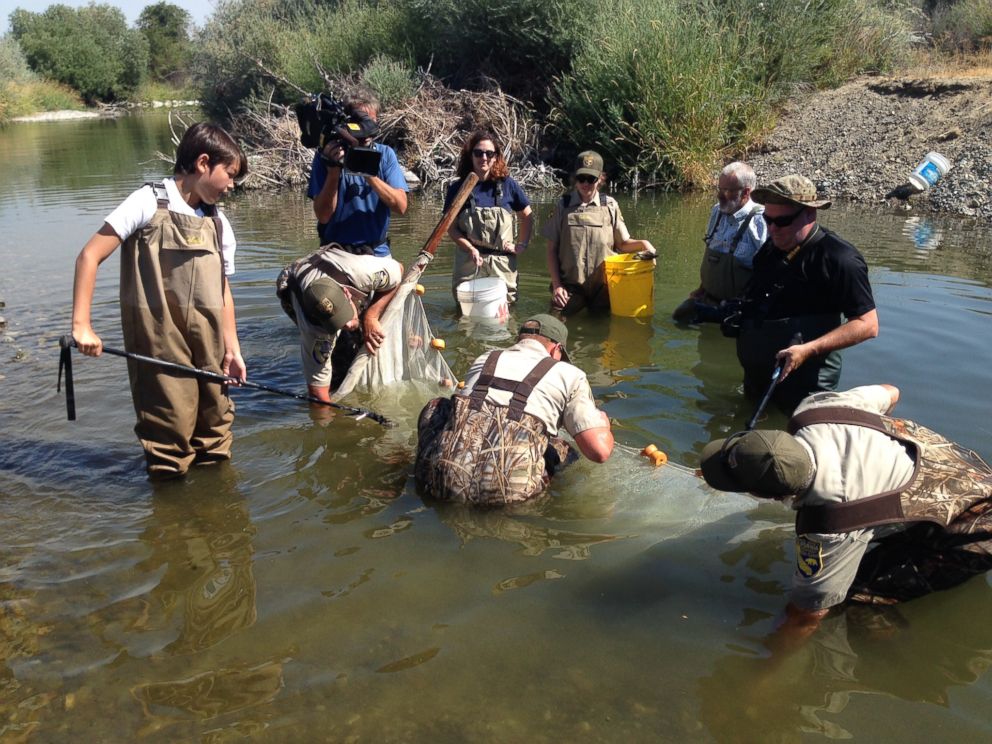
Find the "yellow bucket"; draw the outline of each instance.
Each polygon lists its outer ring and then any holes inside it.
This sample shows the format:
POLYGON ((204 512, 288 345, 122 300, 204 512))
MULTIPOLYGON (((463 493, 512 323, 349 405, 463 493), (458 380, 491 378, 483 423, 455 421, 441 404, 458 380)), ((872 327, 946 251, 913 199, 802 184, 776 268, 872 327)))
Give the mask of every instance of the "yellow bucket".
POLYGON ((635 254, 619 254, 605 258, 605 275, 612 313, 619 316, 639 318, 652 317, 654 312, 653 299, 654 291, 654 261, 638 259, 635 254))

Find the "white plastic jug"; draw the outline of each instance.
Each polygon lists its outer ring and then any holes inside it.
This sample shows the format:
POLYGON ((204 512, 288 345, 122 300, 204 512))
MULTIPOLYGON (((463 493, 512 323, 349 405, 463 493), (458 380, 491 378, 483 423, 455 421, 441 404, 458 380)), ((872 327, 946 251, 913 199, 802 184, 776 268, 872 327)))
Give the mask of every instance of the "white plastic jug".
POLYGON ((497 319, 504 322, 508 316, 507 297, 507 288, 505 282, 497 277, 485 277, 470 280, 459 283, 456 288, 456 296, 463 314, 471 317, 497 319))
POLYGON ((939 179, 949 171, 951 164, 943 155, 930 151, 909 177, 910 182, 920 191, 925 191, 937 183, 939 179))

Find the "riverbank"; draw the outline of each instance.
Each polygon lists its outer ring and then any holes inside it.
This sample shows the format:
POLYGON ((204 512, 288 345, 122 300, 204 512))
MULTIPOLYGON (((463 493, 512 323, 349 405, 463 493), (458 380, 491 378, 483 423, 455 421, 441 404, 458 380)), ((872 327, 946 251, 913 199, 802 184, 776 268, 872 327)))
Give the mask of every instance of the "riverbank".
POLYGON ((831 198, 883 205, 892 208, 955 214, 992 222, 992 200, 988 186, 992 180, 992 69, 981 68, 919 77, 877 76, 860 78, 838 88, 798 97, 783 111, 775 129, 759 148, 746 155, 762 182, 793 172, 809 176, 831 198), (927 193, 911 196, 908 201, 885 197, 891 190, 907 182, 907 177, 929 151, 939 152, 951 162, 951 171, 927 193))

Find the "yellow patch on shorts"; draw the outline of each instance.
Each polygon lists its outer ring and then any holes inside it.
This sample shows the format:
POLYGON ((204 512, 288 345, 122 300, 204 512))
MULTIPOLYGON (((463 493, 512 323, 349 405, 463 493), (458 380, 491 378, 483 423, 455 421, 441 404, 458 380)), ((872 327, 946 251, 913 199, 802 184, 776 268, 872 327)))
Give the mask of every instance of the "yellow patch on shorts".
POLYGON ((812 577, 818 574, 823 567, 822 556, 822 544, 805 536, 797 536, 795 543, 796 556, 797 560, 797 568, 801 574, 807 577, 812 577))

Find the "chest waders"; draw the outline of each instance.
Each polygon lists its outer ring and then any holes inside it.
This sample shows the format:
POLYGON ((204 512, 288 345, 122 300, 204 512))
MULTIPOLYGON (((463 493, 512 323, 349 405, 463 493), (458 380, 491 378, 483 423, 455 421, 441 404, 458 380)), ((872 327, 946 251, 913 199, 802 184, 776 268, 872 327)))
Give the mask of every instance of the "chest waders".
POLYGON ((561 205, 564 217, 559 233, 560 239, 557 249, 560 274, 563 286, 570 292, 570 300, 562 312, 568 315, 586 306, 595 308, 608 309, 610 305, 605 278, 604 262, 608 256, 615 255, 614 240, 615 216, 609 207, 606 195, 599 194, 598 204, 567 213, 565 212, 573 195, 567 194, 562 197, 561 205))
POLYGON ((537 384, 557 362, 549 357, 541 360, 521 381, 495 377, 496 364, 502 352, 492 352, 489 357, 471 394, 432 399, 423 410, 418 421, 418 446, 415 468, 417 482, 425 492, 437 499, 479 505, 497 505, 523 502, 541 494, 558 467, 578 458, 570 445, 561 438, 549 436, 544 422, 524 410, 529 396, 537 384), (490 388, 512 392, 512 398, 506 407, 485 399, 490 388))
POLYGON ((755 214, 752 210, 745 218, 733 237, 727 251, 721 251, 714 247, 710 243, 720 221, 724 217, 723 213, 716 219, 712 228, 704 239, 706 247, 700 270, 701 284, 707 295, 706 299, 712 304, 718 304, 722 301, 738 298, 744 293, 744 289, 752 274, 752 269, 743 265, 736 257, 735 253, 755 214))
POLYGON ((473 190, 457 220, 457 227, 480 253, 482 257, 482 265, 477 267, 471 256, 459 248, 455 250, 452 278, 452 290, 457 302, 456 288, 459 283, 476 278, 487 277, 497 277, 503 280, 507 287, 507 298, 511 304, 517 299, 517 257, 515 253, 505 251, 503 247, 505 241, 513 242, 513 213, 501 205, 503 194, 501 179, 494 184, 494 207, 478 207, 473 190))
MULTIPOLYGON (((775 367, 777 352, 789 346, 792 339, 798 332, 805 341, 811 341, 839 327, 842 323, 841 312, 797 315, 785 318, 771 319, 767 317, 776 301, 790 281, 794 281, 801 269, 801 261, 797 262, 804 249, 815 244, 825 236, 818 227, 816 231, 797 251, 784 258, 776 274, 761 292, 762 296, 748 298, 736 342, 737 355, 744 372, 744 391, 750 397, 760 397, 775 367)), ((790 412, 811 392, 836 390, 841 373, 842 357, 838 350, 827 354, 811 357, 776 387, 774 399, 776 403, 790 412)))
POLYGON ((992 569, 992 468, 977 454, 912 421, 885 416, 861 410, 838 406, 814 408, 793 417, 788 426, 790 434, 813 424, 834 423, 861 426, 881 432, 904 445, 914 461, 913 475, 900 488, 848 502, 804 507, 797 512, 796 533, 838 533, 890 524, 911 524, 909 530, 883 537, 862 561, 849 596, 852 601, 886 604, 903 601, 940 589, 950 588, 977 574, 992 569))
MULTIPOLYGON (((223 336, 224 279, 221 222, 217 216, 203 217, 170 212, 164 184, 152 184, 158 204, 151 222, 124 241, 121 258, 120 303, 125 350, 221 374, 225 350, 223 336)), ((166 476, 184 473, 192 462, 215 462, 230 458, 234 406, 221 383, 181 376, 129 360, 128 367, 132 397, 138 421, 134 429, 145 451, 149 475, 166 476)))

